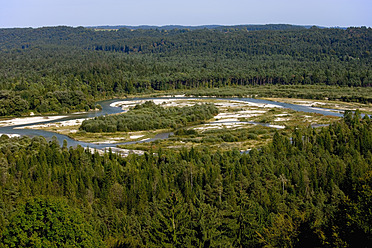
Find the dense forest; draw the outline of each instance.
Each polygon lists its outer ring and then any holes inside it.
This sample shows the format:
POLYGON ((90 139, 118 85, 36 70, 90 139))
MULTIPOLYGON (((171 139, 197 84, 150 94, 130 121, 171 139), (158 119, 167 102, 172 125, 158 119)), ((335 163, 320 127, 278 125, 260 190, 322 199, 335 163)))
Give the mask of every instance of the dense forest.
MULTIPOLYGON (((41 113, 64 113, 74 111, 94 109, 94 100, 139 93, 149 93, 161 90, 200 88, 219 88, 230 86, 295 85, 323 85, 349 87, 370 87, 372 83, 371 63, 372 55, 372 29, 363 27, 343 29, 325 28, 303 28, 285 25, 273 25, 252 28, 243 26, 208 29, 135 29, 121 28, 117 30, 98 31, 90 28, 52 27, 33 29, 0 29, 0 116, 27 114, 31 111, 41 113)), ((349 95, 341 99, 370 102, 372 98, 367 96, 361 98, 357 95, 349 95)), ((298 95, 305 97, 309 96, 306 92, 298 95)))
POLYGON ((346 112, 344 119, 329 126, 318 129, 310 128, 295 128, 289 138, 277 131, 269 146, 243 154, 236 150, 224 152, 211 152, 207 147, 195 149, 182 149, 178 151, 152 151, 141 156, 132 154, 127 158, 108 151, 103 157, 80 147, 74 148, 60 147, 56 139, 48 142, 43 137, 0 138, 0 243, 5 247, 58 247, 64 244, 82 247, 209 247, 372 247, 371 219, 372 193, 372 120, 367 116, 362 117, 357 113, 346 112))
POLYGON ((100 116, 93 119, 84 120, 79 129, 89 132, 97 132, 136 131, 162 129, 175 129, 192 124, 199 124, 203 121, 209 120, 218 114, 218 109, 212 104, 204 104, 191 106, 177 107, 164 107, 156 104, 152 101, 146 101, 145 103, 137 105, 132 109, 125 113, 117 115, 100 116))
MULTIPOLYGON (((199 147, 156 149, 153 142, 144 155, 131 154, 126 157, 109 150, 104 154, 81 147, 67 147, 67 142, 61 147, 56 139, 49 141, 42 137, 16 137, 0 136, 0 247, 321 247, 372 247, 372 120, 366 115, 362 118, 359 111, 346 111, 343 119, 322 128, 300 127, 267 133, 270 144, 248 151, 212 149, 209 145, 218 141, 228 143, 254 139, 263 132, 258 130, 213 130, 202 133, 199 147)), ((292 97, 372 103, 372 28, 352 27, 345 29, 291 26, 287 25, 248 26, 189 28, 185 27, 143 28, 119 27, 115 28, 51 27, 42 28, 0 29, 0 116, 14 116, 44 113, 65 113, 97 109, 95 101, 136 94, 179 93, 227 97, 238 96, 292 97)), ((99 117, 82 123, 81 132, 133 131, 166 128, 176 129, 173 139, 191 139, 196 131, 179 128, 212 118, 219 110, 212 104, 165 108, 149 101, 123 114, 99 117)))

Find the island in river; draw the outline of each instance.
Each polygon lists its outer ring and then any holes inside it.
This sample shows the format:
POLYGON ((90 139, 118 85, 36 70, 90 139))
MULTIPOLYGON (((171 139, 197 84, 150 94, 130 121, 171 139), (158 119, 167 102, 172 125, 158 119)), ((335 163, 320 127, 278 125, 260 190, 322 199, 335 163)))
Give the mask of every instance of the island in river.
MULTIPOLYGON (((227 149, 236 148, 242 151, 265 145, 272 137, 276 130, 289 130, 297 126, 322 126, 330 123, 342 116, 342 109, 336 109, 336 104, 327 104, 328 109, 318 107, 324 104, 309 100, 304 102, 273 101, 269 99, 237 98, 195 97, 180 96, 167 96, 150 98, 115 99, 99 102, 102 107, 101 111, 81 113, 67 116, 51 116, 19 118, 8 120, 0 121, 0 133, 16 136, 21 135, 27 135, 31 136, 40 135, 50 140, 54 135, 61 145, 65 139, 69 147, 79 145, 93 149, 103 150, 119 146, 126 149, 125 154, 132 150, 148 150, 156 145, 160 143, 162 147, 172 149, 182 147, 190 147, 200 145, 207 145, 217 148, 223 148, 227 149), (219 110, 219 114, 202 124, 184 128, 194 131, 191 137, 175 130, 150 130, 134 132, 90 133, 79 130, 81 123, 87 119, 102 115, 123 113, 137 105, 149 100, 164 107, 177 106, 181 107, 204 103, 213 103, 219 110), (244 141, 237 139, 220 138, 216 136, 235 136, 240 132, 244 132, 251 138, 244 141), (170 140, 166 140, 171 136, 170 140)), ((369 110, 369 106, 365 106, 365 110, 369 110)))

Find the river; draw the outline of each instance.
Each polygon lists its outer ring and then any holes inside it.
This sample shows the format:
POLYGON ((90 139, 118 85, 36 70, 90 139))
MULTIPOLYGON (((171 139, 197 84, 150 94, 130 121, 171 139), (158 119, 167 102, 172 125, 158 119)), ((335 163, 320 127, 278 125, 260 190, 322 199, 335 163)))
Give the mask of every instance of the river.
MULTIPOLYGON (((122 143, 110 144, 97 144, 77 141, 68 137, 68 136, 52 132, 42 130, 28 129, 27 126, 35 125, 36 123, 28 124, 0 127, 0 134, 17 134, 22 136, 26 135, 31 137, 38 136, 42 136, 49 140, 51 140, 54 135, 57 139, 61 146, 66 139, 68 147, 80 145, 84 147, 87 147, 99 149, 103 149, 111 147, 116 147, 116 145, 129 144, 145 142, 150 142, 159 139, 167 139, 171 133, 164 133, 156 135, 154 138, 141 141, 134 141, 122 143), (20 127, 26 127, 22 129, 16 129, 20 127)), ((61 119, 39 122, 36 124, 44 124, 84 118, 94 117, 103 115, 120 113, 124 111, 119 107, 113 107, 109 104, 119 101, 149 100, 162 99, 183 99, 183 97, 159 97, 155 98, 141 98, 119 99, 114 99, 96 102, 102 106, 102 111, 89 112, 80 114, 71 114, 61 119)), ((259 99, 249 98, 221 98, 191 97, 187 97, 187 99, 201 99, 206 100, 210 99, 217 100, 228 100, 250 102, 252 103, 277 105, 284 108, 311 113, 316 113, 333 116, 341 117, 343 114, 339 112, 333 112, 328 109, 322 109, 298 105, 259 99)), ((260 124, 259 122, 254 124, 260 124)))

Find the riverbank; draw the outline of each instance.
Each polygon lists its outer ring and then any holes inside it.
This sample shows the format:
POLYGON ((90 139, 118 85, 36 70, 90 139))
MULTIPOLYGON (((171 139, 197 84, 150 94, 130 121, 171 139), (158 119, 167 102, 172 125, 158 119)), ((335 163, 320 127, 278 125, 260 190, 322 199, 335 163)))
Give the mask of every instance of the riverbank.
MULTIPOLYGON (((329 116, 313 113, 306 113, 285 108, 273 102, 254 102, 236 99, 198 98, 198 99, 179 96, 175 97, 163 96, 164 98, 151 100, 155 103, 167 107, 175 106, 179 107, 205 103, 213 103, 219 110, 219 114, 205 123, 199 125, 186 127, 187 130, 196 130, 192 136, 181 136, 175 135, 169 140, 157 140, 156 145, 145 142, 163 132, 169 132, 172 130, 157 130, 134 132, 94 133, 89 133, 78 131, 79 126, 51 127, 44 130, 54 131, 66 135, 76 140, 97 144, 107 144, 114 145, 127 142, 119 147, 130 150, 144 150, 148 151, 157 147, 164 149, 179 149, 183 147, 190 147, 204 145, 217 149, 232 149, 247 150, 256 147, 260 147, 268 143, 271 139, 276 130, 289 130, 297 126, 318 125, 327 125, 340 117, 329 116), (229 142, 215 138, 208 133, 213 130, 229 135, 237 130, 247 130, 244 132, 253 132, 250 139, 246 141, 233 141, 229 142)), ((120 107, 124 112, 138 104, 148 101, 148 99, 132 99, 121 101, 114 101, 109 104, 110 107, 120 107)))
MULTIPOLYGON (((311 113, 305 114, 294 110, 286 109, 282 106, 273 102, 256 102, 239 99, 196 98, 183 97, 183 95, 167 96, 163 96, 163 98, 151 99, 155 103, 167 107, 175 106, 180 107, 206 103, 213 103, 219 110, 219 114, 212 119, 202 124, 188 128, 201 132, 214 129, 229 129, 248 128, 257 125, 278 129, 282 129, 298 125, 323 124, 327 124, 334 120, 334 118, 311 113)), ((161 132, 168 132, 171 130, 154 130, 135 132, 94 133, 88 133, 79 130, 80 124, 88 118, 81 118, 71 120, 28 126, 18 128, 37 129, 59 133, 67 136, 75 140, 85 142, 97 144, 113 144, 134 141, 142 141, 153 138, 157 134, 161 132)), ((150 99, 130 99, 126 100, 121 100, 113 101, 108 104, 111 108, 119 107, 124 112, 138 104, 141 104, 150 99)))
POLYGON ((332 109, 337 111, 338 110, 342 112, 346 110, 349 110, 354 111, 358 109, 363 113, 370 115, 372 114, 372 104, 367 104, 352 102, 333 101, 327 100, 316 100, 293 98, 262 98, 262 99, 279 102, 284 103, 295 104, 299 105, 304 106, 321 109, 332 109))
POLYGON ((48 121, 52 121, 60 119, 67 117, 68 116, 37 116, 33 117, 28 117, 16 118, 5 120, 1 120, 0 123, 0 127, 11 126, 26 125, 36 123, 44 122, 48 121))
POLYGON ((47 118, 42 117, 18 118, 25 120, 29 118, 29 122, 23 122, 11 120, 6 120, 10 126, 20 123, 27 123, 23 127, 22 124, 14 128, 6 127, 6 132, 10 134, 35 135, 42 135, 50 138, 55 134, 62 145, 63 139, 67 139, 69 144, 102 149, 113 147, 121 143, 126 143, 123 148, 131 150, 151 150, 156 139, 156 145, 166 149, 177 149, 181 147, 204 145, 212 146, 218 148, 223 147, 227 149, 234 148, 244 150, 262 146, 270 140, 276 129, 285 132, 297 126, 320 125, 326 125, 338 119, 342 115, 324 111, 319 111, 314 108, 303 106, 296 104, 290 105, 279 102, 258 99, 238 98, 240 99, 209 97, 192 98, 181 95, 162 95, 162 98, 150 99, 116 99, 99 102, 103 109, 99 112, 70 115, 64 120, 57 120, 67 116, 51 116, 47 118), (176 106, 188 106, 196 104, 209 103, 213 104, 220 110, 218 115, 202 124, 183 128, 187 130, 194 130, 195 134, 188 137, 172 136, 171 140, 164 140, 159 135, 163 133, 169 133, 173 130, 153 130, 137 132, 89 133, 79 130, 81 123, 86 119, 105 114, 116 114, 124 112, 138 104, 150 100, 165 107, 176 106), (249 141, 229 142, 222 140, 214 142, 208 142, 209 132, 222 132, 228 135, 236 130, 243 130, 257 132, 258 135, 253 134, 249 141), (31 121, 49 122, 32 125, 31 121), (204 138, 204 143, 200 142, 204 138))
POLYGON ((80 126, 83 121, 92 118, 81 118, 79 119, 69 120, 51 123, 42 124, 19 127, 14 128, 16 129, 38 129, 51 128, 70 127, 80 126))

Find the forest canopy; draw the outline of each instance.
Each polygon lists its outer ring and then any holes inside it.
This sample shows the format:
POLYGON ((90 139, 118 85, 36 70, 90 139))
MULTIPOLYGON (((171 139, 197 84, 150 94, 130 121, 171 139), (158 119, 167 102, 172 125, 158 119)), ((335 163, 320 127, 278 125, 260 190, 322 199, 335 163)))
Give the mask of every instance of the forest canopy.
POLYGON ((153 101, 146 101, 145 103, 137 105, 132 109, 125 113, 117 115, 101 116, 88 120, 84 120, 79 129, 89 132, 101 132, 132 131, 152 130, 159 129, 174 129, 186 126, 192 124, 198 124, 209 119, 218 114, 218 109, 212 104, 207 104, 179 107, 164 107, 160 105, 156 105, 153 101))
POLYGON ((361 117, 359 113, 346 112, 344 119, 319 129, 308 127, 294 129, 289 137, 276 132, 270 145, 243 154, 236 150, 211 152, 207 147, 183 149, 176 151, 151 151, 141 156, 135 154, 124 157, 109 151, 102 156, 81 147, 74 148, 60 147, 57 140, 47 141, 41 137, 9 138, 3 134, 0 138, 0 243, 10 247, 26 244, 45 244, 58 247, 63 242, 76 242, 82 246, 99 245, 109 247, 325 247, 368 247, 372 246, 371 219, 372 193, 372 120, 367 116, 361 117), (64 241, 57 238, 66 237, 64 241))
MULTIPOLYGON (((199 147, 156 149, 154 141, 143 155, 131 154, 126 157, 109 149, 104 153, 81 147, 67 147, 67 142, 61 147, 56 138, 49 141, 42 137, 16 137, 0 136, 0 247, 175 247, 361 247, 372 247, 372 121, 368 115, 361 116, 359 111, 346 111, 343 119, 321 128, 299 127, 270 132, 270 144, 245 152, 211 148, 216 141, 227 143, 256 140, 258 130, 210 130, 202 133, 199 147)), ((303 27, 288 25, 245 26, 192 28, 165 27, 161 29, 120 27, 116 29, 57 27, 10 29, 0 29, 0 116, 13 116, 43 113, 67 113, 97 109, 96 100, 140 94, 186 91, 195 96, 251 96, 309 98, 372 103, 372 29, 364 27, 334 28, 303 27)), ((167 107, 148 101, 122 114, 98 117, 82 122, 81 132, 105 132, 146 130, 163 128, 175 129, 176 136, 193 136, 197 132, 183 127, 206 121, 219 113, 213 104, 178 107, 167 107)))
MULTIPOLYGON (((226 27, 222 29, 173 29, 169 30, 143 29, 132 30, 124 28, 113 31, 99 31, 87 28, 55 27, 32 29, 0 29, 0 115, 15 115, 26 114, 31 111, 42 113, 54 112, 58 113, 94 109, 94 100, 130 94, 178 89, 203 88, 219 88, 227 86, 292 85, 323 85, 349 87, 370 87, 372 83, 371 67, 372 29, 363 27, 343 29, 327 28, 289 28, 276 26, 270 30, 249 30, 243 27, 226 27), (14 104, 14 110, 10 111, 3 106, 14 104)), ((350 96, 349 100, 359 100, 350 96)))

